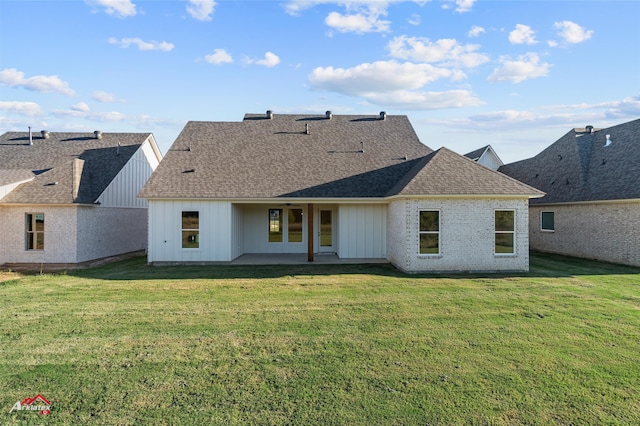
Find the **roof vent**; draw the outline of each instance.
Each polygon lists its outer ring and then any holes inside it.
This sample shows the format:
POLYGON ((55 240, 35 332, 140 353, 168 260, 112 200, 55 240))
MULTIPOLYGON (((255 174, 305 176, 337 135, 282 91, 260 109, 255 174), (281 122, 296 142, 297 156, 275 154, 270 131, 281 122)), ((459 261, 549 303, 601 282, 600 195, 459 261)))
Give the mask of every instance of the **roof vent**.
POLYGON ((307 122, 305 125, 305 134, 309 135, 310 134, 309 125, 307 122))
POLYGON ((612 144, 612 141, 610 140, 610 136, 608 133, 606 136, 606 142, 604 146, 606 147, 612 144))
POLYGON ((42 138, 47 139, 49 139, 50 135, 49 131, 45 130, 41 130, 41 132, 42 138))
POLYGON ((102 139, 102 132, 97 130, 95 132, 94 130, 94 135, 95 139, 102 139))
POLYGON ((387 115, 388 114, 384 111, 381 111, 379 117, 380 115, 380 120, 385 120, 387 115))
POLYGON ((33 144, 33 138, 32 131, 30 126, 28 126, 29 136, 29 145, 32 146, 33 144))
POLYGON ((267 110, 266 113, 266 118, 271 120, 272 118, 273 120, 273 114, 272 110, 267 110))
POLYGON ((594 128, 592 125, 587 125, 585 128, 586 133, 592 133, 594 128))
POLYGON ((326 111, 325 114, 326 119, 331 119, 332 117, 332 112, 330 111, 326 111))

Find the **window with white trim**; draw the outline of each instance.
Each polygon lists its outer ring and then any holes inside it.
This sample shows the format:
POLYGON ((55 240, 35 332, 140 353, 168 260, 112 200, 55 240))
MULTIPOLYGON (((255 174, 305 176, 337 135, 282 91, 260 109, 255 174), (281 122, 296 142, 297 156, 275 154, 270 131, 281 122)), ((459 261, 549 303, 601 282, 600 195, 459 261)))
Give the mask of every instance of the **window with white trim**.
POLYGON ((44 250, 44 213, 27 213, 25 217, 26 233, 26 250, 44 250))
POLYGON ((283 242, 283 209, 269 209, 269 227, 268 242, 283 242))
POLYGON ((440 255, 440 211, 436 210, 421 210, 419 213, 419 254, 428 255, 440 255))
POLYGON ((494 241, 495 243, 495 249, 494 253, 497 255, 510 255, 515 254, 515 210, 495 210, 495 231, 494 229, 495 237, 494 241))
POLYGON ((181 223, 182 233, 182 248, 186 248, 188 249, 195 248, 199 248, 199 211, 182 211, 181 223))
POLYGON ((553 211, 541 211, 540 216, 540 226, 542 231, 548 231, 550 232, 555 231, 555 215, 553 211))

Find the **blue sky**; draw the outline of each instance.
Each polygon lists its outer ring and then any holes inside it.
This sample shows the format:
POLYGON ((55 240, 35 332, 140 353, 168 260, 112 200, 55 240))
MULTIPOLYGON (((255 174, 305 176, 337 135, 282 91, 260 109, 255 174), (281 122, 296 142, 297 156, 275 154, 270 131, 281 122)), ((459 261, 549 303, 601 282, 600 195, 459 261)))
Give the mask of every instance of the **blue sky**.
POLYGON ((152 132, 165 153, 188 120, 240 121, 246 112, 296 113, 377 114, 381 111, 408 116, 422 142, 434 149, 444 146, 463 154, 490 143, 505 163, 533 156, 574 127, 606 127, 640 118, 640 1, 269 1, 193 1, 83 0, 61 1, 0 1, 0 133, 12 130, 59 131, 152 132))

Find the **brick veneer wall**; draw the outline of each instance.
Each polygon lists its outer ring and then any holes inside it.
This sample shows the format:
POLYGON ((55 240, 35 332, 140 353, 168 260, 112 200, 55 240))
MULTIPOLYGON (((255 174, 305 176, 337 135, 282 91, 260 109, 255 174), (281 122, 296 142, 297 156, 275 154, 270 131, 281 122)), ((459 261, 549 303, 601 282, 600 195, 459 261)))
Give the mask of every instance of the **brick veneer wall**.
POLYGON ((47 263, 76 263, 76 235, 77 208, 72 206, 66 207, 38 206, 1 206, 0 211, 0 256, 2 263, 28 263, 32 264, 47 263), (25 217, 26 213, 44 213, 45 221, 44 250, 26 250, 26 230, 25 217))
POLYGON ((148 239, 148 209, 144 208, 80 207, 78 211, 78 222, 77 245, 78 249, 77 262, 82 262, 127 253, 146 250, 148 239))
POLYGON ((528 211, 528 199, 408 199, 391 202, 388 209, 387 240, 388 259, 397 267, 405 272, 476 271, 525 271, 529 270, 528 211), (516 233, 515 238, 515 255, 495 256, 494 251, 494 210, 515 210, 516 233), (436 256, 419 255, 419 210, 440 210, 440 255, 436 256))
POLYGON ((596 259, 609 262, 640 266, 640 201, 634 202, 580 204, 564 205, 534 206, 530 207, 530 240, 531 248, 535 250, 579 257, 596 259), (540 231, 540 211, 554 212, 555 232, 540 231))
POLYGON ((48 263, 71 264, 147 249, 147 208, 121 208, 66 206, 62 207, 46 206, 1 206, 0 211, 0 264, 8 263, 13 264, 33 264, 48 263), (26 238, 25 217, 26 213, 45 213, 45 250, 26 250, 26 238))

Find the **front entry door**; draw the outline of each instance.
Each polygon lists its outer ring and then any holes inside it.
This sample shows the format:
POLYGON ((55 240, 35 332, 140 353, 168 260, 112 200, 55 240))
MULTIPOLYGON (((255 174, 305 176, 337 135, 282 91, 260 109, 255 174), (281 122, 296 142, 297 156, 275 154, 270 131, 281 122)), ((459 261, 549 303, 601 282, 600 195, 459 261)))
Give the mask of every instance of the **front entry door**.
POLYGON ((332 210, 327 210, 319 209, 319 230, 318 234, 319 238, 319 252, 334 252, 334 246, 333 242, 334 238, 333 233, 333 219, 332 210))

